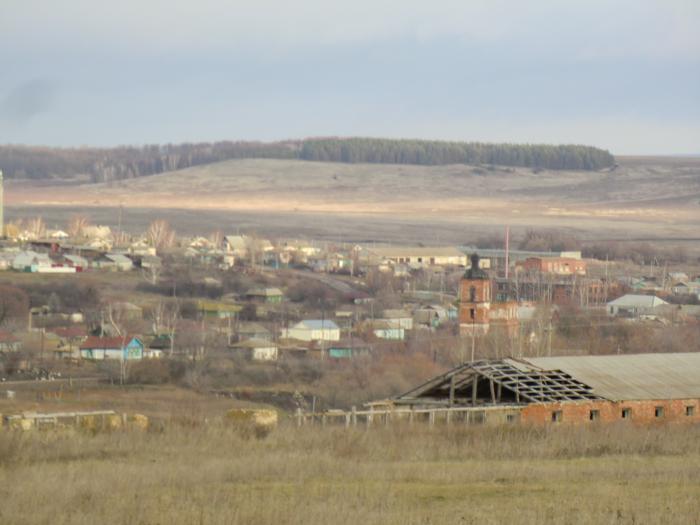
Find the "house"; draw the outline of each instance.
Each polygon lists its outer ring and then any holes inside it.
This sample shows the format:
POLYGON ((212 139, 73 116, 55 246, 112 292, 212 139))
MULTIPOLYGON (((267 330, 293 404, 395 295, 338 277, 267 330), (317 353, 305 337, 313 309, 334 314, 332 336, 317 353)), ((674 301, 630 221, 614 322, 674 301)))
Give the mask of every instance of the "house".
POLYGON ((76 272, 81 272, 89 268, 89 263, 87 259, 81 256, 72 254, 65 254, 63 257, 64 261, 64 265, 75 268, 76 272))
POLYGON ((161 357, 165 353, 170 352, 173 346, 171 337, 169 335, 161 334, 155 336, 150 340, 146 346, 146 352, 154 355, 158 353, 161 357))
POLYGON ((369 355, 370 351, 370 346, 362 340, 356 339, 344 339, 339 341, 331 343, 330 344, 327 350, 328 357, 336 359, 349 359, 361 356, 369 355))
POLYGON ((239 257, 246 257, 248 254, 248 249, 250 238, 244 235, 226 235, 223 240, 223 247, 224 251, 239 257))
POLYGON ((37 272, 40 270, 50 268, 52 267, 52 262, 49 256, 44 253, 39 253, 32 251, 25 251, 17 254, 13 259, 12 264, 12 268, 17 271, 26 272, 37 272))
POLYGON ((238 305, 214 301, 200 300, 197 302, 198 310, 203 316, 213 318, 224 319, 235 318, 242 308, 242 307, 238 305))
POLYGON ((644 425, 676 423, 699 424, 700 417, 700 352, 626 355, 596 355, 483 360, 464 363, 385 403, 394 408, 403 407, 408 410, 432 408, 460 408, 467 414, 466 422, 483 423, 546 425, 567 424, 584 426, 605 423, 644 425))
POLYGON ((156 256, 157 251, 155 247, 150 244, 148 240, 144 239, 138 239, 130 244, 128 248, 129 254, 136 256, 140 256, 144 257, 149 256, 156 256))
POLYGON ((4 330, 0 330, 0 352, 4 353, 9 352, 14 352, 22 350, 22 344, 20 340, 15 335, 8 331, 4 330))
POLYGON ((109 253, 105 253, 96 257, 92 262, 92 267, 99 269, 104 269, 114 271, 129 271, 133 269, 133 263, 131 259, 122 254, 109 253))
POLYGON ((284 295, 282 291, 278 288, 270 287, 272 288, 258 288, 251 290, 246 293, 246 296, 248 299, 266 303, 280 303, 283 301, 284 295))
POLYGON ((384 310, 383 314, 382 319, 388 321, 393 325, 397 326, 405 330, 411 330, 413 327, 413 318, 410 313, 403 310, 397 309, 387 309, 389 310, 384 310))
POLYGON ((85 327, 75 325, 73 326, 53 328, 47 332, 56 336, 59 341, 55 350, 55 356, 58 358, 80 358, 80 344, 87 339, 87 335, 85 327))
POLYGON ((399 325, 387 320, 378 319, 368 321, 367 325, 374 335, 376 337, 380 339, 399 341, 405 340, 405 329, 399 325))
POLYGON ((144 358, 144 345, 140 338, 132 336, 117 336, 111 337, 89 336, 80 346, 80 354, 82 358, 94 360, 139 360, 144 358))
POLYGON ((696 296, 700 299, 700 282, 679 281, 672 286, 671 290, 674 295, 686 296, 687 295, 692 295, 696 296))
POLYGON ((668 304, 667 302, 653 295, 645 295, 627 294, 607 303, 606 307, 607 311, 610 316, 615 316, 631 318, 636 318, 642 315, 651 315, 657 307, 668 304))
POLYGON ((278 349, 277 345, 269 340, 253 339, 255 338, 245 340, 233 345, 233 348, 243 351, 249 359, 256 361, 276 361, 278 358, 278 349))
POLYGON ((294 339, 302 341, 340 341, 340 330, 337 324, 330 320, 305 320, 298 323, 290 328, 282 330, 282 336, 287 339, 294 339))
POLYGON ((561 257, 531 257, 517 263, 516 268, 520 268, 525 271, 541 273, 549 273, 559 275, 585 275, 587 270, 587 265, 585 261, 577 258, 561 257))
POLYGON ((386 261, 396 264, 405 264, 409 266, 422 267, 433 266, 437 265, 444 266, 466 266, 467 262, 467 257, 464 252, 455 247, 450 246, 444 247, 427 247, 397 246, 386 245, 382 246, 376 246, 364 247, 361 252, 361 259, 364 264, 373 265, 386 261))
POLYGON ((272 341, 272 333, 261 324, 253 322, 240 322, 236 331, 238 341, 242 341, 248 339, 254 339, 268 341, 272 341))
POLYGON ((451 318, 447 309, 439 305, 429 305, 418 308, 413 313, 416 323, 428 326, 432 328, 436 328, 451 318))
POLYGON ((104 256, 113 263, 113 268, 117 271, 129 271, 133 269, 133 261, 126 256, 122 254, 108 253, 104 256))
POLYGON ((69 238, 69 234, 64 231, 60 230, 51 230, 47 232, 49 238, 54 239, 64 240, 68 238, 69 238))
POLYGON ((669 272, 668 275, 669 279, 673 281, 680 281, 684 282, 689 280, 689 277, 687 273, 683 272, 669 272))

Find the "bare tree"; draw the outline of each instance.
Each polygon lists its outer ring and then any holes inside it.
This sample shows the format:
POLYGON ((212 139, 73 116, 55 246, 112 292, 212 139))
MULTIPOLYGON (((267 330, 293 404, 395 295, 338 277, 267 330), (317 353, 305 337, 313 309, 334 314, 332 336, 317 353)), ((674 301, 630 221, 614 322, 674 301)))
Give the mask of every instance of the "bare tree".
POLYGON ((161 219, 159 219, 152 222, 146 232, 146 235, 150 243, 158 252, 162 250, 170 247, 174 244, 175 236, 175 231, 170 226, 168 222, 161 219))
POLYGON ((68 226, 68 232, 71 237, 76 238, 83 237, 85 229, 90 223, 89 219, 86 215, 82 214, 76 214, 71 216, 68 226))
POLYGON ((166 302, 161 300, 152 310, 150 315, 152 323, 153 333, 157 335, 166 335, 169 339, 170 346, 169 355, 172 356, 173 352, 178 322, 180 318, 180 305, 178 301, 172 301, 166 302))
POLYGON ((220 248, 223 242, 224 235, 222 231, 220 230, 216 230, 209 236, 209 240, 213 247, 220 248))
POLYGON ((36 217, 28 220, 26 230, 32 238, 43 238, 46 234, 46 227, 43 219, 40 215, 36 217))
POLYGON ((152 264, 145 268, 142 269, 142 274, 145 280, 154 286, 157 284, 159 279, 162 272, 162 266, 154 264, 152 264))

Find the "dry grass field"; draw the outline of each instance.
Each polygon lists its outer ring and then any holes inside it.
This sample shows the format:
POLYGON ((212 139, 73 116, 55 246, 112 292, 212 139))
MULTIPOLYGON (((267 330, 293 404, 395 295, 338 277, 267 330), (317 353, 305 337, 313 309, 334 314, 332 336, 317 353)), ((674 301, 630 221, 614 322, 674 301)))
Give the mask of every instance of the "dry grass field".
POLYGON ((301 428, 284 425, 262 440, 251 438, 231 428, 214 424, 204 427, 170 426, 159 432, 117 432, 92 436, 67 430, 42 433, 0 432, 0 523, 92 524, 97 523, 154 524, 350 524, 380 525, 446 524, 700 524, 700 429, 687 427, 639 429, 617 427, 532 429, 511 427, 441 428, 395 426, 365 430, 301 428))
POLYGON ((569 229, 598 237, 695 238, 700 210, 700 159, 622 158, 617 170, 597 172, 547 171, 466 166, 415 166, 325 163, 281 160, 235 160, 110 184, 7 183, 6 196, 9 218, 42 213, 50 224, 61 220, 77 210, 88 212, 101 222, 116 224, 118 205, 126 207, 124 223, 127 227, 141 228, 156 216, 167 216, 180 232, 187 233, 217 228, 255 227, 268 232, 333 235, 356 239, 359 231, 378 240, 405 239, 434 240, 436 226, 443 235, 442 242, 463 236, 466 228, 482 232, 507 223, 517 228, 534 227, 569 229))

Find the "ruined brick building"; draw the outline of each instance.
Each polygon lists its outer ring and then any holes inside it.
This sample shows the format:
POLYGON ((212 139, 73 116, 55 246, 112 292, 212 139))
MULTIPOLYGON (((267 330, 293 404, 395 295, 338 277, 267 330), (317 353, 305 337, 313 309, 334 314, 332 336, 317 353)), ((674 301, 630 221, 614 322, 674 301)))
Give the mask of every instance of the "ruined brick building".
POLYGON ((471 421, 536 424, 584 424, 620 422, 626 424, 700 423, 700 352, 689 353, 551 357, 477 361, 463 364, 392 400, 392 406, 410 409, 441 408, 472 408, 474 413, 471 421))

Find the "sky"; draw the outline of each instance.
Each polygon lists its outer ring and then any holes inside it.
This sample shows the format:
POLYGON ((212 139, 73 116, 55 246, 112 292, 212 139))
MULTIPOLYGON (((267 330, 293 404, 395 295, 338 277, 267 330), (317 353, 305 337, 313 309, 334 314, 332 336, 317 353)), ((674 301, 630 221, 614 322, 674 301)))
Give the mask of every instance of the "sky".
POLYGON ((700 145, 700 0, 309 0, 125 0, 102 2, 91 0, 0 0, 0 143, 70 146, 170 143, 224 140, 275 140, 316 136, 365 136, 499 142, 576 143, 599 146, 618 154, 699 154, 700 145))

